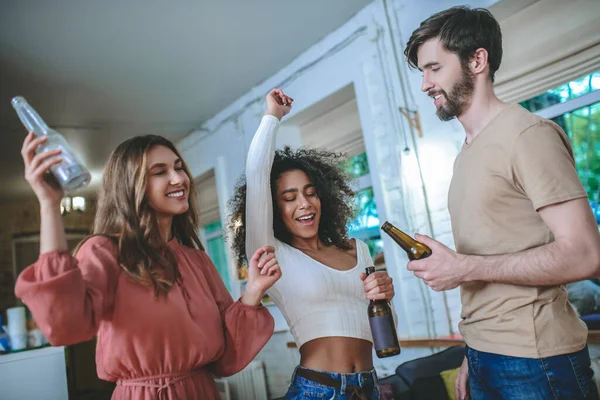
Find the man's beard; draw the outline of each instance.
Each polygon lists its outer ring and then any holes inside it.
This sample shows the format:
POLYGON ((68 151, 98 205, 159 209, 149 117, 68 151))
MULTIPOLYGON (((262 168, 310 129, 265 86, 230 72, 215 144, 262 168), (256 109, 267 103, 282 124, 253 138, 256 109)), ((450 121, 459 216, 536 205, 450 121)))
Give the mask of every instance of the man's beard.
POLYGON ((474 88, 474 78, 469 69, 464 65, 461 69, 461 75, 459 81, 452 87, 449 97, 444 90, 437 92, 443 95, 447 103, 437 108, 436 114, 441 121, 448 121, 461 115, 471 99, 474 88))

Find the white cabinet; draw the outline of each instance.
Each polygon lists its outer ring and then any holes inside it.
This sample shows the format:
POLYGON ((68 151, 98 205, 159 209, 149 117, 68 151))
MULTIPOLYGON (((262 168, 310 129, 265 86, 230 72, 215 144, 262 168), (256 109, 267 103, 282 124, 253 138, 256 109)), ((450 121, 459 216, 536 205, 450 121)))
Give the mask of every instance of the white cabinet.
POLYGON ((4 355, 0 355, 0 400, 35 400, 39 399, 50 400, 68 400, 68 391, 64 347, 45 347, 45 348, 30 350, 22 352, 4 355))

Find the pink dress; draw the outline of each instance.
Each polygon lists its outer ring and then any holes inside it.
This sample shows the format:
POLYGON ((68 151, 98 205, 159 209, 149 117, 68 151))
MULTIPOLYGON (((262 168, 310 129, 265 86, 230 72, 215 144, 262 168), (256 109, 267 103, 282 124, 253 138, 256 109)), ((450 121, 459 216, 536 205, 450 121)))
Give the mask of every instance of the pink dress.
POLYGON ((182 278, 182 284, 173 286, 167 297, 154 298, 153 290, 132 281, 116 263, 116 247, 108 238, 97 236, 85 242, 75 258, 65 252, 50 252, 41 254, 37 262, 23 271, 17 280, 15 293, 28 306, 41 330, 53 345, 67 345, 91 339, 97 334, 96 360, 98 377, 118 383, 111 399, 220 399, 212 375, 229 376, 243 369, 255 356, 271 337, 275 321, 264 306, 248 306, 232 299, 211 261, 205 252, 184 246, 172 239, 168 245, 175 255, 182 278))

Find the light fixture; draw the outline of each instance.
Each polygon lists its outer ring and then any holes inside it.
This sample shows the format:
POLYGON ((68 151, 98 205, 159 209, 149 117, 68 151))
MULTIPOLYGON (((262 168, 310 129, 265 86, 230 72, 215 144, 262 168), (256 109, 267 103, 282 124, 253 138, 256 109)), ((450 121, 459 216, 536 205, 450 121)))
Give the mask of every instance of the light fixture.
POLYGON ((69 214, 72 210, 82 213, 86 210, 86 201, 84 197, 78 196, 73 198, 69 197, 62 197, 60 205, 61 210, 61 214, 64 215, 69 214))
POLYGON ((79 197, 73 197, 72 200, 72 207, 74 211, 83 212, 85 211, 86 206, 86 202, 84 197, 77 196, 79 197))
POLYGON ((70 213, 71 209, 71 203, 72 205, 71 198, 69 197, 63 197, 60 204, 61 212, 62 216, 63 215, 70 213))

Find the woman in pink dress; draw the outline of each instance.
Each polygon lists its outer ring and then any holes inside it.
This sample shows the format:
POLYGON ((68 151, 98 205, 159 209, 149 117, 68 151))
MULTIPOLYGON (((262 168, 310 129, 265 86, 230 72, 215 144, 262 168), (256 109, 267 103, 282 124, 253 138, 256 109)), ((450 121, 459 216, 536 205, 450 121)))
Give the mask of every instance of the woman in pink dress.
POLYGON ((257 250, 249 262, 247 290, 237 302, 232 299, 198 238, 198 215, 195 203, 195 188, 189 170, 173 144, 164 138, 152 135, 136 137, 122 143, 113 151, 105 170, 92 236, 81 243, 74 257, 69 254, 60 209, 63 191, 54 184, 47 173, 50 167, 60 162, 60 150, 35 154, 35 148, 45 140, 30 133, 24 141, 22 153, 25 164, 25 177, 37 196, 41 207, 40 256, 37 262, 23 271, 17 280, 15 292, 30 309, 41 330, 53 345, 67 345, 89 340, 97 335, 96 361, 98 377, 117 383, 112 399, 219 399, 213 376, 230 376, 246 367, 272 335, 274 324, 272 316, 260 303, 264 293, 281 275, 273 249, 267 246, 257 250))

